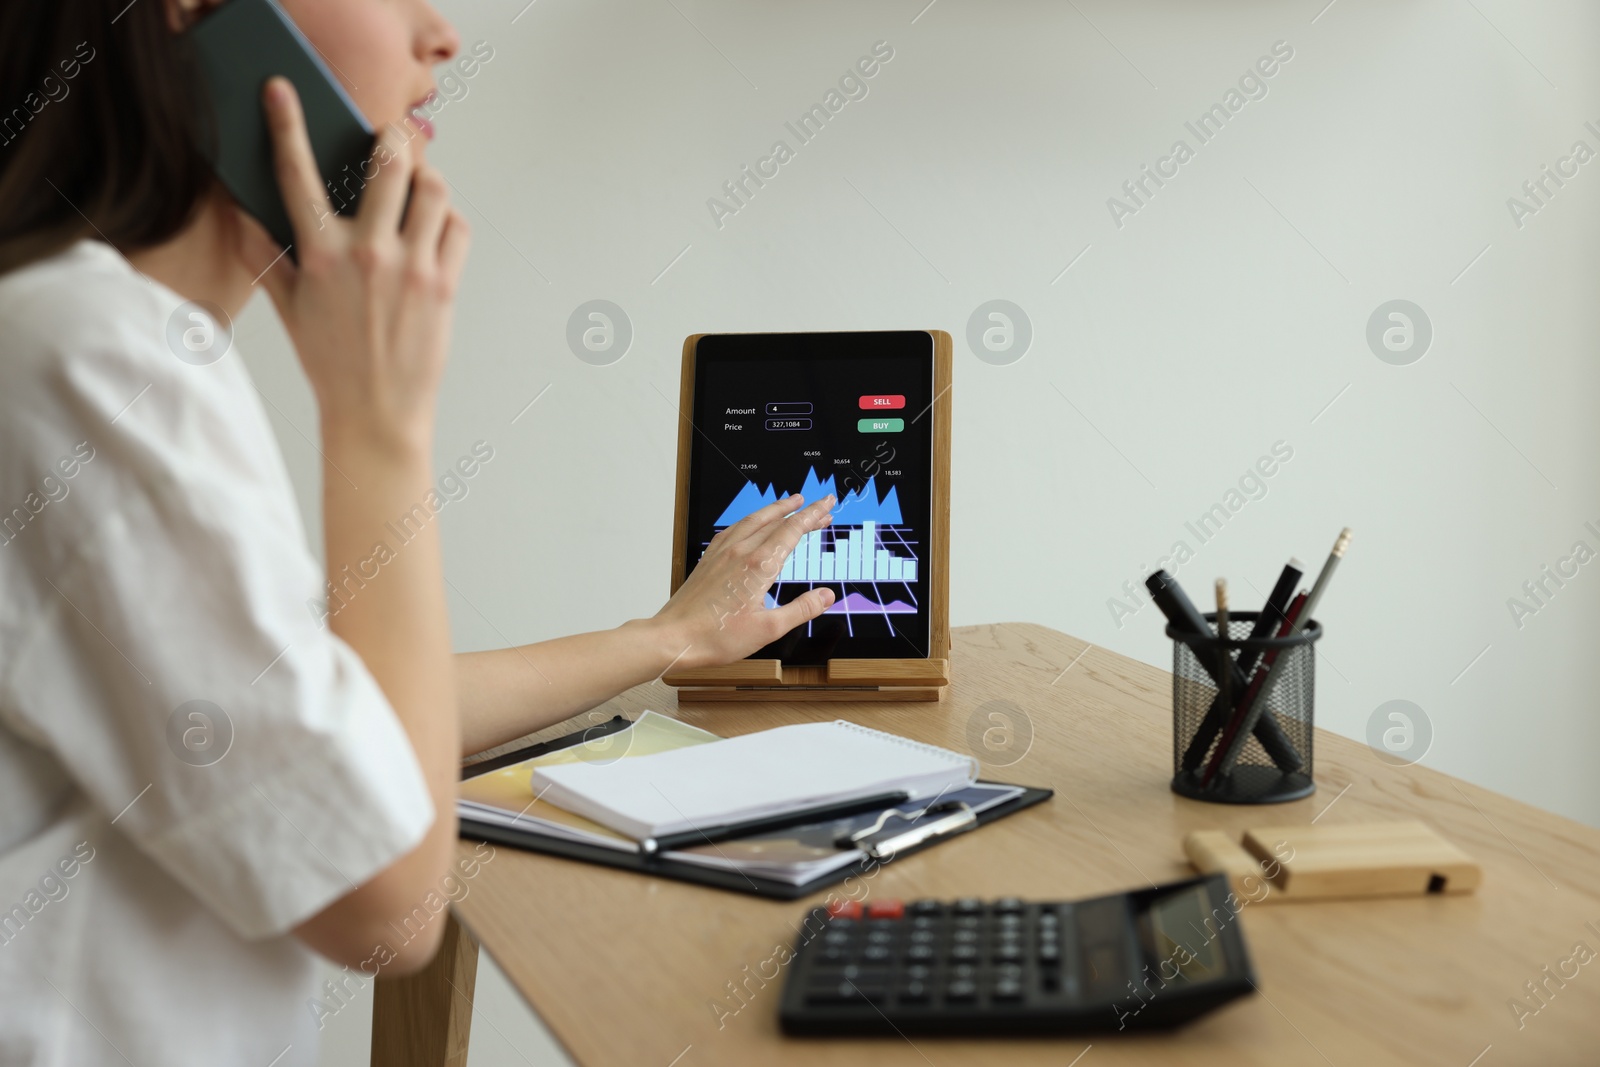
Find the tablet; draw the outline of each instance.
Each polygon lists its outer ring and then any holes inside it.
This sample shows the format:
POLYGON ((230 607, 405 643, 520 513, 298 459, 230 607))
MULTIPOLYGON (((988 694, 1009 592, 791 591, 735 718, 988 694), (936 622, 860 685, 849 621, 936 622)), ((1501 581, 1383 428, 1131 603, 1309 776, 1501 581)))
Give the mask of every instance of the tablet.
POLYGON ((836 601, 827 612, 749 657, 810 665, 834 659, 908 659, 929 657, 935 566, 942 566, 945 553, 933 553, 936 419, 947 406, 935 406, 935 339, 928 331, 905 332, 704 335, 693 344, 692 395, 686 514, 681 517, 682 575, 693 571, 714 534, 765 505, 796 491, 809 503, 831 492, 838 497, 831 525, 807 534, 784 563, 765 599, 768 607, 786 603, 819 585, 832 588, 836 601))

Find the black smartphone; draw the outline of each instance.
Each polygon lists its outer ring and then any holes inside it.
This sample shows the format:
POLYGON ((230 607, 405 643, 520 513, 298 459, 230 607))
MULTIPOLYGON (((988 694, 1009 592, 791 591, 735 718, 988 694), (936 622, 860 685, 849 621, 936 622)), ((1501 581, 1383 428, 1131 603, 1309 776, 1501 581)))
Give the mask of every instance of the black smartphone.
MULTIPOLYGON (((214 135, 212 164, 219 178, 243 208, 295 259, 293 227, 275 175, 272 145, 263 110, 262 91, 267 79, 278 74, 289 79, 299 94, 312 149, 335 213, 354 213, 367 180, 375 142, 374 131, 308 39, 274 0, 229 0, 187 32, 209 97, 214 135)), ((311 205, 295 205, 293 209, 310 213, 319 210, 311 205)))

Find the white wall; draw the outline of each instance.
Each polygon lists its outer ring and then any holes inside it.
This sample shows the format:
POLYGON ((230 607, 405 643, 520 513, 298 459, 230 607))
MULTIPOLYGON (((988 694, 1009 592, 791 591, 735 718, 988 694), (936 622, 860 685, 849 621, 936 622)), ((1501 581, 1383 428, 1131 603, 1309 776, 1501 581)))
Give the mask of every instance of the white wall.
MULTIPOLYGON (((951 621, 1035 620, 1162 666, 1171 656, 1153 608, 1116 621, 1107 602, 1150 570, 1194 520, 1279 440, 1294 454, 1179 574, 1198 599, 1217 574, 1252 602, 1290 553, 1319 564, 1341 525, 1354 526, 1355 544, 1320 614, 1327 628, 1318 689, 1319 723, 1358 738, 1380 703, 1405 698, 1422 707, 1435 732, 1428 765, 1600 825, 1597 635, 1600 631, 1600 564, 1590 564, 1519 627, 1506 601, 1581 539, 1600 551, 1595 419, 1600 162, 1590 163, 1519 229, 1506 200, 1580 139, 1600 151, 1600 12, 1592 4, 1346 0, 1292 2, 979 3, 952 0, 800 4, 689 0, 586 3, 514 0, 445 3, 467 42, 488 41, 495 57, 442 112, 433 152, 477 228, 441 410, 438 459, 448 463, 486 439, 497 456, 443 514, 456 641, 464 650, 600 627, 655 610, 666 594, 680 343, 692 331, 941 327, 956 335, 951 621), (830 124, 719 230, 705 202, 776 139, 879 39, 895 54, 830 124), (1279 40, 1294 56, 1136 215, 1114 224, 1106 199, 1157 157, 1279 40), (625 359, 601 368, 577 360, 564 341, 568 315, 595 297, 619 303, 636 332, 625 359), (1011 366, 982 363, 964 342, 968 315, 994 297, 1020 304, 1033 324, 1032 349, 1011 366), (1369 315, 1395 297, 1419 303, 1434 325, 1431 349, 1408 367, 1380 362, 1364 339, 1369 315)), ((292 356, 263 299, 239 331, 314 524, 317 520, 316 418, 292 356)))

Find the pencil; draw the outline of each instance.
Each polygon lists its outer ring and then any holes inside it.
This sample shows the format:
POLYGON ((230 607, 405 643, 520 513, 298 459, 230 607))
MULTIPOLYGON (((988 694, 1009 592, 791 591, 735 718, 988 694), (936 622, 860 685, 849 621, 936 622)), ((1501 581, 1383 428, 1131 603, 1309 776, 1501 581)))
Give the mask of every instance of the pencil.
MULTIPOLYGON (((1280 656, 1270 665, 1263 664, 1261 669, 1262 681, 1252 700, 1246 702, 1241 716, 1237 716, 1240 726, 1227 746, 1220 747, 1206 773, 1207 782, 1218 773, 1225 776, 1231 772, 1254 726, 1267 706, 1272 689, 1277 680, 1277 664, 1283 660, 1280 656)), ((1311 619, 1334 573, 1347 550, 1352 534, 1351 528, 1346 527, 1341 531, 1324 565, 1294 620, 1287 628, 1286 637, 1292 637, 1300 633, 1311 619)))

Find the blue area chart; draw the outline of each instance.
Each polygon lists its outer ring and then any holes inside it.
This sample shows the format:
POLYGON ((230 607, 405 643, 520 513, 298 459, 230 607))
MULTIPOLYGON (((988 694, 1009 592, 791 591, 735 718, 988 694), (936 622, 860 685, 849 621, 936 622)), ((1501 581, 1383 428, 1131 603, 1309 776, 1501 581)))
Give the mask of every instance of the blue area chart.
MULTIPOLYGON (((876 492, 875 478, 869 478, 863 487, 842 496, 833 513, 835 525, 859 525, 868 521, 883 525, 898 525, 903 521, 896 491, 892 486, 880 500, 876 492)), ((747 480, 733 500, 715 521, 715 527, 729 526, 764 506, 775 502, 780 497, 771 483, 764 490, 747 480)), ((830 475, 826 480, 818 480, 813 467, 809 468, 799 492, 808 503, 831 493, 838 495, 834 477, 830 475)))
MULTIPOLYGON (((897 492, 892 486, 880 497, 873 477, 862 486, 842 495, 834 510, 832 524, 803 536, 777 576, 774 591, 784 583, 823 584, 865 588, 865 592, 848 591, 827 610, 831 615, 909 615, 918 612, 913 584, 920 577, 914 534, 904 526, 897 492)), ((763 488, 748 480, 714 523, 719 529, 730 525, 786 494, 770 484, 763 488)), ((799 491, 808 502, 832 493, 839 496, 833 475, 822 481, 810 467, 799 491)), ((778 600, 771 592, 764 598, 768 607, 776 606, 778 600)))

